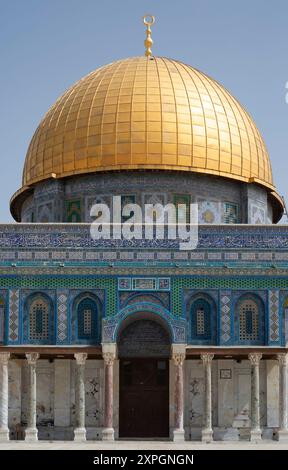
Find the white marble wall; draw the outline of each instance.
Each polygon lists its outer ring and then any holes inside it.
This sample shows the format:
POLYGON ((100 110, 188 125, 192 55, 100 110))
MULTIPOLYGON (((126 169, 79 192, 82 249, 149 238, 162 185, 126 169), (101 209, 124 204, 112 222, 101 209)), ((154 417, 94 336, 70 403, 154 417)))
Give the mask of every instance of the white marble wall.
POLYGON ((54 362, 54 425, 57 427, 65 427, 70 426, 71 404, 71 360, 56 359, 54 362))
MULTIPOLYGON (((75 360, 55 359, 54 361, 42 360, 37 361, 37 423, 40 439, 72 439, 75 420, 75 360)), ((219 439, 235 439, 249 437, 250 417, 251 369, 249 360, 238 361, 228 360, 212 360, 212 393, 214 438, 219 439)), ((202 360, 185 360, 184 367, 185 407, 184 418, 186 439, 200 439, 203 415, 204 389, 204 378, 202 360)), ((85 385, 86 397, 86 423, 88 439, 100 439, 103 425, 104 399, 104 372, 102 360, 87 360, 85 369, 86 381, 85 385)), ((21 425, 25 427, 27 412, 27 364, 25 360, 9 360, 9 424, 11 431, 11 438, 22 438, 21 425)), ((265 428, 264 435, 271 438, 279 420, 279 401, 278 397, 279 373, 277 361, 262 361, 260 367, 261 426, 265 428)), ((119 420, 119 361, 115 361, 114 374, 114 415, 115 437, 118 438, 119 420)), ((172 434, 174 424, 174 364, 170 360, 170 430, 172 434)))
POLYGON ((14 360, 9 362, 8 376, 9 378, 9 427, 14 429, 18 429, 20 425, 21 421, 21 403, 22 397, 21 390, 22 360, 14 360))
MULTIPOLYGON (((62 359, 56 359, 52 362, 40 359, 37 363, 37 424, 40 439, 72 439, 75 416, 75 361, 62 359)), ((25 360, 10 360, 9 365, 9 425, 11 432, 11 439, 23 439, 24 435, 23 431, 27 421, 28 368, 25 360)), ((88 439, 99 439, 101 435, 101 430, 103 426, 104 394, 103 385, 104 381, 103 360, 87 360, 85 373, 86 379, 85 387, 86 395, 86 422, 88 439)))
MULTIPOLYGON (((200 440, 202 427, 204 407, 204 372, 203 365, 201 360, 185 360, 185 406, 184 421, 186 438, 200 440)), ((213 426, 217 426, 218 418, 218 411, 217 407, 218 397, 217 374, 218 366, 217 361, 212 361, 212 401, 213 413, 212 418, 213 426)))
POLYGON ((267 384, 267 428, 274 428, 278 426, 279 422, 279 370, 278 361, 274 360, 266 360, 267 384))
MULTIPOLYGON (((213 414, 213 426, 215 439, 236 439, 248 437, 250 421, 251 369, 249 360, 238 361, 228 360, 213 360, 212 367, 212 392, 213 414)), ((185 411, 185 423, 186 433, 193 439, 200 439, 203 414, 204 391, 203 368, 201 361, 193 360, 186 360, 185 411)), ((260 367, 260 374, 261 426, 271 428, 266 433, 267 437, 272 437, 273 430, 278 424, 278 391, 277 364, 272 361, 262 361, 260 367), (269 371, 266 377, 266 367, 269 371)))

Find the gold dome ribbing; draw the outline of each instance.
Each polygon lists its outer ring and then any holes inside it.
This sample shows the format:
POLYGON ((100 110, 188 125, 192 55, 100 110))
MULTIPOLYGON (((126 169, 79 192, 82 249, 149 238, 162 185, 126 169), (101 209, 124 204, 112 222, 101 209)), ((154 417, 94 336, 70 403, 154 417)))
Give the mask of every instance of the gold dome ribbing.
POLYGON ((39 125, 28 149, 23 176, 23 185, 29 185, 53 176, 58 178, 83 173, 122 169, 158 169, 181 170, 219 175, 247 182, 254 180, 269 188, 273 184, 269 157, 260 134, 251 118, 236 100, 219 84, 199 71, 180 62, 164 58, 137 57, 115 62, 92 72, 74 85, 53 105, 39 125))

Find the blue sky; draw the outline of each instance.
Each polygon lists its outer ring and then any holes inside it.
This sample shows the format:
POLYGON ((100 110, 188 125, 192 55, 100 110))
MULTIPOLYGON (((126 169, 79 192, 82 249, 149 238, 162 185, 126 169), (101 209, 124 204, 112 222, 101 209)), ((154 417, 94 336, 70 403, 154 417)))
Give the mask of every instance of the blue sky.
POLYGON ((59 95, 69 86, 95 68, 120 58, 143 54, 144 27, 141 18, 146 12, 156 15, 156 22, 153 28, 154 54, 166 56, 184 61, 212 76, 232 92, 253 116, 267 144, 273 167, 274 181, 280 194, 288 200, 287 176, 288 172, 288 105, 285 101, 285 85, 288 80, 288 0, 275 0, 271 2, 252 0, 204 0, 197 2, 190 0, 35 0, 0 0, 0 155, 2 166, 0 174, 1 201, 0 208, 0 222, 12 221, 9 211, 9 198, 21 185, 21 178, 25 155, 29 142, 40 120, 59 95))

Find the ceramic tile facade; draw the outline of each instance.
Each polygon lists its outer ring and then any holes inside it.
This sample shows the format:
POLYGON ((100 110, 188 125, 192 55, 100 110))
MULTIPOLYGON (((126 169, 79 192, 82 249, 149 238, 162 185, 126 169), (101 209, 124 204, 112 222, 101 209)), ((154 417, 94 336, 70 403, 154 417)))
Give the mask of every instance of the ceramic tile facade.
POLYGON ((182 195, 189 198, 192 203, 199 203, 199 223, 204 224, 237 223, 241 222, 258 223, 271 223, 270 208, 265 190, 253 185, 244 195, 241 183, 237 182, 225 181, 225 186, 220 178, 211 179, 208 175, 192 174, 147 173, 139 172, 129 172, 129 176, 125 174, 100 174, 78 176, 62 182, 61 188, 58 181, 48 183, 39 183, 33 197, 29 197, 22 207, 22 222, 70 221, 69 217, 74 214, 74 222, 81 221, 91 222, 90 209, 94 203, 106 203, 112 210, 112 195, 132 194, 135 202, 141 206, 146 203, 158 204, 175 203, 175 195, 182 195), (239 211, 240 204, 248 206, 248 210, 239 211), (162 192, 155 192, 155 187, 160 187, 162 192), (238 218, 241 212, 242 221, 238 218), (71 206, 75 208, 71 214, 71 206))
POLYGON ((279 291, 277 290, 270 290, 269 293, 269 341, 272 343, 279 343, 280 337, 280 323, 279 300, 279 291))
POLYGON ((68 330, 69 326, 68 321, 68 301, 69 291, 65 290, 57 290, 57 342, 60 343, 67 342, 68 336, 68 330))
POLYGON ((231 291, 220 291, 220 307, 221 311, 220 315, 221 315, 220 321, 221 327, 220 338, 221 344, 226 344, 230 342, 231 340, 231 291))
POLYGON ((14 343, 16 343, 19 339, 19 311, 20 291, 17 289, 11 289, 9 292, 9 325, 8 332, 9 342, 14 343))

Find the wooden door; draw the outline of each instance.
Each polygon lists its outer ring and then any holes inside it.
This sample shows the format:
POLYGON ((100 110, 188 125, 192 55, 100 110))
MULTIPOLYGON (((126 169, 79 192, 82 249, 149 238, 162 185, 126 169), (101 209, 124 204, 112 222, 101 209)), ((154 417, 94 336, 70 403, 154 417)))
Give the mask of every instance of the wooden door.
POLYGON ((169 437, 169 361, 165 359, 140 358, 142 359, 120 359, 120 386, 119 437, 124 438, 158 438, 169 437))

